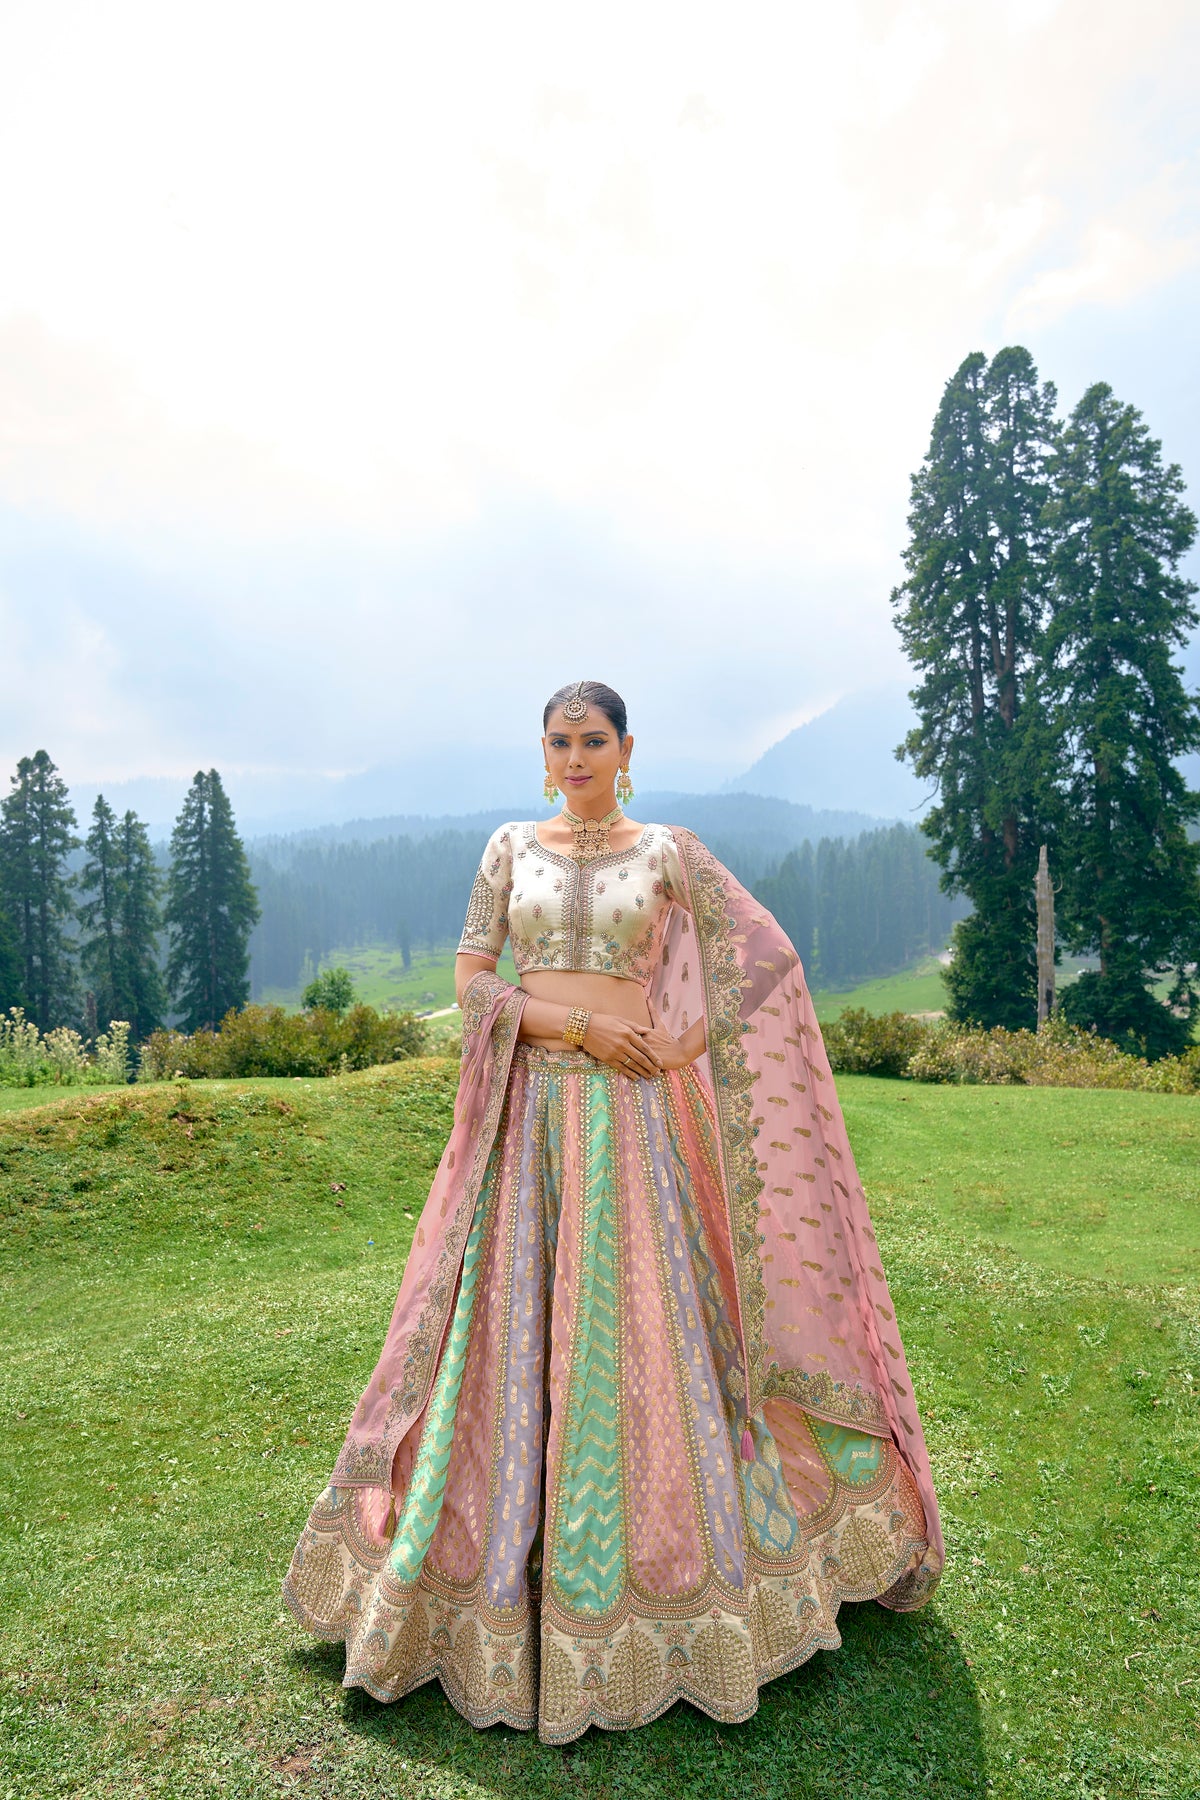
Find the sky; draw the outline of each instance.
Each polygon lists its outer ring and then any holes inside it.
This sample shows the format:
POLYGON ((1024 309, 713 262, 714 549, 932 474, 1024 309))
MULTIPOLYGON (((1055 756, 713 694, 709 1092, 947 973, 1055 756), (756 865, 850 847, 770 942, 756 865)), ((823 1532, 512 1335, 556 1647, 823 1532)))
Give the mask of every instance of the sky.
POLYGON ((189 776, 198 765, 295 784, 419 757, 464 769, 529 746, 531 793, 538 792, 541 702, 562 681, 591 675, 622 690, 650 784, 701 788, 736 774, 788 730, 848 694, 905 679, 888 597, 900 575, 908 491, 944 383, 967 353, 1025 342, 1068 409, 1095 379, 1135 404, 1196 487, 1200 461, 1200 219, 1195 94, 1200 73, 1200 10, 1186 0, 874 0, 769 4, 374 4, 0 1, 0 772, 44 746, 74 783, 189 776))

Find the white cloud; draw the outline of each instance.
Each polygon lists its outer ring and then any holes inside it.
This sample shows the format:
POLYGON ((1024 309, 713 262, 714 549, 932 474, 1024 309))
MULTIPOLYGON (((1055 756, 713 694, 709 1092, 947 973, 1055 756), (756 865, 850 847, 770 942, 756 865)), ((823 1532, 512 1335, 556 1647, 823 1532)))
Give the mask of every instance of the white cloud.
MULTIPOLYGON (((778 0, 745 8, 618 1, 598 13, 543 3, 406 8, 365 0, 330 9, 264 0, 219 0, 191 9, 115 0, 103 8, 46 0, 0 20, 0 505, 80 523, 172 589, 192 584, 237 684, 289 627, 288 663, 354 688, 352 664, 328 648, 330 617, 400 646, 455 623, 461 691, 486 692, 490 645, 540 631, 539 659, 578 655, 597 623, 527 591, 542 532, 577 532, 571 580, 603 544, 630 593, 609 599, 599 633, 641 631, 622 651, 668 657, 682 629, 691 675, 708 680, 711 628, 753 604, 756 636, 782 648, 734 695, 712 680, 710 728, 748 746, 769 721, 813 709, 854 679, 887 679, 899 662, 885 607, 902 539, 907 490, 942 383, 964 353, 1097 305, 1114 309, 1170 281, 1192 255, 1190 166, 1180 142, 1198 15, 1182 0, 1020 0, 999 10, 950 0, 868 0, 835 8, 778 0)), ((147 726, 141 742, 190 742, 196 721, 185 703, 147 726)), ((362 714, 328 731, 322 758, 343 765, 362 714)), ((126 647, 104 599, 94 616, 126 647)), ((428 692, 423 729, 441 728, 428 692)))
POLYGON ((1014 298, 1008 314, 1017 331, 1054 322, 1081 305, 1094 304, 1116 306, 1160 285, 1200 260, 1200 231, 1157 242, 1148 234, 1111 223, 1097 223, 1087 230, 1071 264, 1041 271, 1014 298))

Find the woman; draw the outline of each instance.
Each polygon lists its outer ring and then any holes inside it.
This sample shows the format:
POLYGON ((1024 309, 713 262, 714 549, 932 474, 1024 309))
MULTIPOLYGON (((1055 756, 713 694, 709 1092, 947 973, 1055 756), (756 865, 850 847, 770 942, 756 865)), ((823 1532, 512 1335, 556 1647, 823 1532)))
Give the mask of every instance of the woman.
POLYGON ((309 1630, 347 1643, 345 1680, 389 1701, 436 1676, 457 1708, 477 1726, 502 1720, 562 1744, 594 1724, 614 1730, 650 1721, 680 1696, 725 1722, 754 1713, 760 1684, 841 1641, 835 1614, 844 1598, 915 1610, 935 1590, 945 1557, 926 1449, 885 1279, 798 957, 775 921, 690 832, 624 818, 633 741, 619 695, 584 681, 555 693, 543 715, 547 799, 567 795, 556 819, 498 828, 481 858, 457 959, 464 1050, 453 1129, 419 1224, 382 1355, 293 1557, 283 1594, 309 1630), (494 972, 507 935, 521 981, 515 988, 494 972))

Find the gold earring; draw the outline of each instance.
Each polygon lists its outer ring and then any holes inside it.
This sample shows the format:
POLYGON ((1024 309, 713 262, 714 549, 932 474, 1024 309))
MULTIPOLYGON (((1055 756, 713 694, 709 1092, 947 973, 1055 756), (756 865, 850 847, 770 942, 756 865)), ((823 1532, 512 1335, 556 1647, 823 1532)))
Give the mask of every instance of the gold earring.
POLYGON ((618 777, 616 785, 616 795, 622 805, 627 805, 634 795, 634 791, 628 769, 622 768, 618 777))
POLYGON ((552 778, 547 767, 544 782, 544 796, 547 804, 553 804, 558 797, 559 791, 552 778))

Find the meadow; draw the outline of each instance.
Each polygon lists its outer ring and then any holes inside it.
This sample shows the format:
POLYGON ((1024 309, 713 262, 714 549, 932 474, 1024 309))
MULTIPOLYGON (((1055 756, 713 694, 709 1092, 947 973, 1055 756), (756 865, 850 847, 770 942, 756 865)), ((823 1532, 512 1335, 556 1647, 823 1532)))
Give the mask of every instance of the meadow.
MULTIPOLYGON (((352 976, 357 998, 381 1010, 425 1012, 440 1011, 455 1004, 454 968, 456 951, 454 946, 416 950, 411 953, 410 967, 406 970, 399 950, 393 946, 374 944, 335 950, 321 959, 321 969, 344 967, 352 976)), ((267 987, 257 996, 263 1003, 299 1007, 302 983, 289 988, 267 987)), ((518 980, 507 943, 498 968, 504 977, 514 983, 518 980)))
MULTIPOLYGON (((405 970, 400 953, 394 946, 374 944, 333 950, 321 960, 321 968, 344 967, 351 973, 358 998, 382 1010, 441 1010, 454 1004, 454 946, 412 952, 410 969, 405 970)), ((846 990, 813 989, 814 1006, 822 1021, 853 1005, 874 1012, 936 1012, 944 1009, 946 997, 937 957, 922 957, 912 968, 892 976, 873 978, 846 990)), ((299 983, 290 988, 268 987, 257 997, 263 1002, 298 1007, 302 991, 299 983)), ((507 943, 498 970, 511 982, 518 980, 507 943)))
POLYGON ((76 1094, 0 1115, 0 1405, 5 1419, 0 1547, 0 1797, 297 1794, 325 1800, 510 1800, 760 1796, 775 1800, 891 1800, 912 1792, 947 1800, 1196 1800, 1200 1793, 1200 1407, 1200 1107, 1190 1098, 1088 1090, 934 1087, 845 1076, 837 1082, 866 1183, 930 1444, 950 1560, 933 1602, 908 1616, 846 1604, 838 1617, 845 1643, 764 1688, 756 1717, 724 1728, 681 1704, 650 1727, 554 1749, 502 1727, 476 1733, 431 1684, 389 1707, 340 1686, 342 1649, 309 1639, 281 1605, 278 1582, 379 1347, 421 1202, 448 1128, 456 1070, 450 1059, 427 1058, 336 1079, 185 1083, 76 1094))

